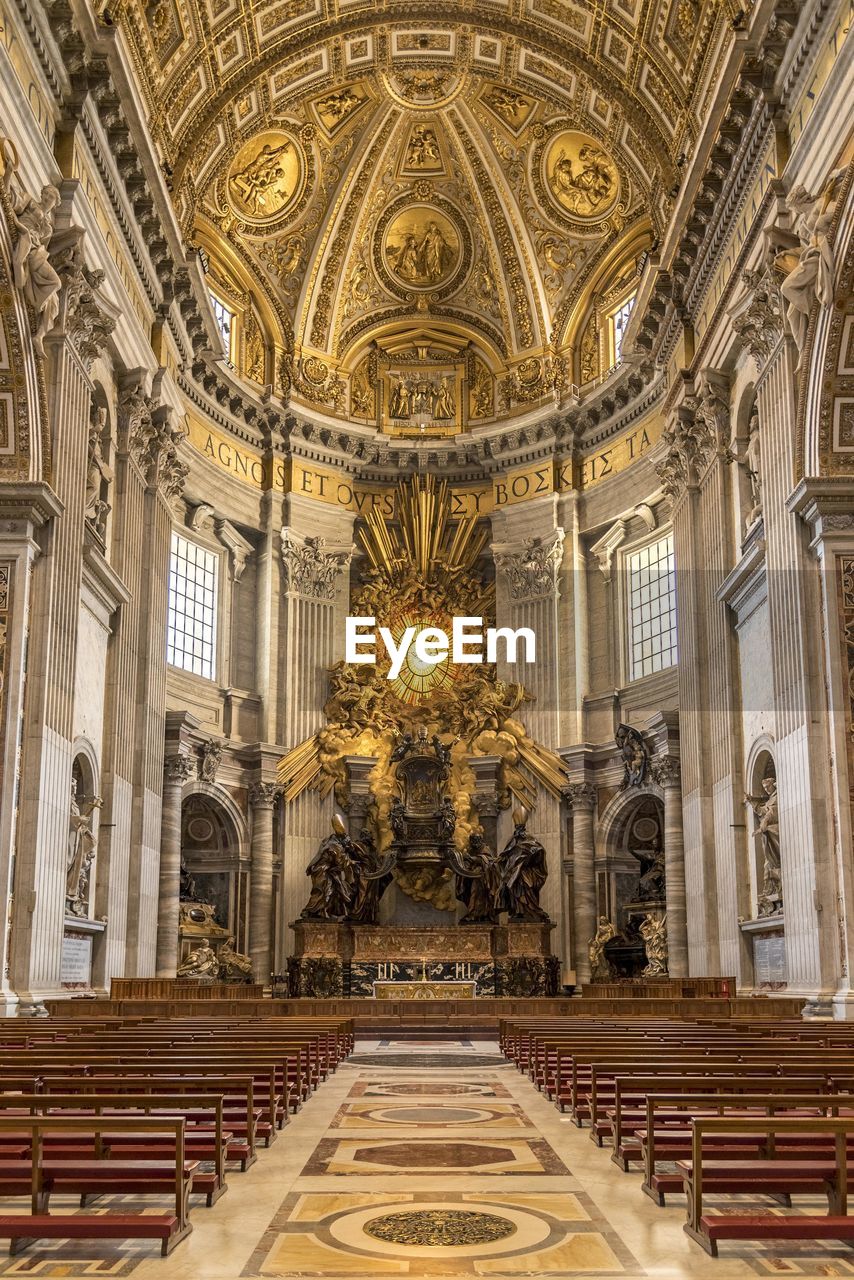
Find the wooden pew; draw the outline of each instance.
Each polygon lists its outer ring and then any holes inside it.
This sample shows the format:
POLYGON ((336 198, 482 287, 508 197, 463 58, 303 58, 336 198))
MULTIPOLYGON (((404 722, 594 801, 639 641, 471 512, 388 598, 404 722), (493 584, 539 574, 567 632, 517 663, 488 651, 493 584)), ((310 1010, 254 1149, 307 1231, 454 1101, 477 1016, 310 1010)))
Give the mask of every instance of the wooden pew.
POLYGON ((188 1200, 192 1176, 198 1162, 185 1160, 183 1118, 113 1117, 0 1116, 0 1133, 22 1132, 28 1135, 29 1157, 16 1161, 4 1161, 0 1167, 0 1195, 30 1197, 30 1214, 0 1214, 0 1238, 10 1238, 10 1254, 16 1254, 38 1239, 160 1239, 163 1257, 192 1230, 188 1214, 188 1200), (45 1152, 45 1135, 57 1135, 68 1138, 78 1135, 98 1136, 107 1131, 141 1135, 168 1134, 175 1143, 170 1161, 55 1160, 45 1152), (51 1192, 91 1195, 126 1191, 141 1195, 174 1192, 173 1213, 96 1214, 50 1215, 48 1205, 51 1192))
POLYGON ((692 1159, 679 1162, 688 1198, 688 1217, 683 1229, 712 1256, 717 1256, 720 1239, 854 1240, 854 1218, 848 1217, 848 1142, 854 1133, 854 1116, 843 1118, 701 1118, 692 1124, 692 1159), (832 1140, 833 1158, 816 1160, 767 1160, 742 1162, 723 1168, 703 1152, 704 1137, 747 1134, 766 1136, 812 1134, 832 1140), (703 1196, 711 1190, 728 1194, 745 1193, 753 1195, 812 1193, 819 1189, 828 1195, 827 1215, 780 1215, 776 1213, 756 1213, 716 1215, 703 1212, 703 1196))

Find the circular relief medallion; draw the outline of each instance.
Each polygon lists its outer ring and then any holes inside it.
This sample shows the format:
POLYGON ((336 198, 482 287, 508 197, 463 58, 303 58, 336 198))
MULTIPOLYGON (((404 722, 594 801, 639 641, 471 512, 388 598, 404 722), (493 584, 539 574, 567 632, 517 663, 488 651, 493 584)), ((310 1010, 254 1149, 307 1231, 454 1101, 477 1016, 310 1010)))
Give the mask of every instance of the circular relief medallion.
POLYGON ((511 1220, 494 1215, 471 1211, 438 1209, 393 1213, 368 1221, 363 1230, 374 1238, 393 1243, 415 1246, 457 1246, 488 1243, 503 1239, 513 1234, 517 1228, 511 1220))
POLYGON ((431 201, 396 202, 383 214, 378 225, 375 243, 375 263, 384 282, 394 293, 405 296, 414 292, 429 292, 437 296, 447 296, 458 285, 471 257, 471 243, 467 228, 452 205, 439 197, 431 201))
POLYGON ((207 817, 197 816, 189 819, 186 825, 186 831, 189 837, 194 841, 199 843, 209 841, 213 838, 214 834, 213 824, 207 817))
POLYGON ((650 817, 640 817, 633 823, 632 832, 636 839, 643 841, 648 841, 654 839, 659 833, 659 825, 655 819, 650 817))
POLYGON ((554 138, 545 150, 543 164, 543 177, 548 194, 562 212, 581 219, 601 219, 612 210, 619 196, 620 182, 618 171, 612 159, 592 137, 575 131, 563 131, 554 138))
POLYGON ((291 135, 281 130, 270 130, 252 138, 242 146, 235 157, 228 174, 227 185, 228 198, 235 211, 241 218, 256 222, 266 222, 280 215, 292 202, 302 188, 304 177, 304 161, 301 146, 291 135))

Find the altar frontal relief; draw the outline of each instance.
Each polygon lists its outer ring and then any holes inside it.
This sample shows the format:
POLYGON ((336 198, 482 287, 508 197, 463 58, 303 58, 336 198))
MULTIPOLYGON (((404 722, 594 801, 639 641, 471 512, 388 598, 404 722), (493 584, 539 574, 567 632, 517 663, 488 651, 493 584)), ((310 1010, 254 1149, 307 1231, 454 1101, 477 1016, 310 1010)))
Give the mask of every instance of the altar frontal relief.
MULTIPOLYGON (((339 662, 330 672, 325 728, 296 747, 281 761, 279 775, 289 801, 309 787, 325 796, 334 790, 337 802, 345 809, 349 801, 348 758, 363 756, 376 760, 370 775, 373 824, 381 853, 393 840, 394 803, 399 799, 393 763, 404 739, 426 735, 447 753, 448 793, 453 811, 449 840, 458 850, 468 850, 470 837, 482 829, 472 799, 476 784, 471 759, 489 755, 500 759, 499 787, 506 806, 514 795, 529 811, 535 807, 540 786, 559 796, 568 779, 561 759, 531 739, 524 726, 524 705, 531 698, 522 685, 498 679, 494 663, 454 662, 453 646, 437 660, 426 661, 413 643, 404 648, 403 637, 431 629, 453 636, 455 618, 482 619, 485 631, 495 619, 494 585, 480 568, 489 534, 475 515, 452 521, 452 496, 447 485, 430 477, 398 485, 393 523, 377 508, 368 513, 359 535, 367 563, 350 600, 350 617, 373 618, 392 643, 376 647, 374 662, 339 662)), ((447 886, 448 874, 437 868, 436 884, 421 876, 417 889, 425 898, 447 886)))

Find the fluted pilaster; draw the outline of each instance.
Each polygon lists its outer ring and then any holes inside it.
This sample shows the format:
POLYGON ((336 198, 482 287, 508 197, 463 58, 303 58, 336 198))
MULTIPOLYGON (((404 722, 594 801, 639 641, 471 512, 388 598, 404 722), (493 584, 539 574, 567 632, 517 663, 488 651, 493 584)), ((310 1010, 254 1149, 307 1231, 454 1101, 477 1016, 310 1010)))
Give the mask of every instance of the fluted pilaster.
POLYGON ((249 789, 249 801, 252 813, 249 945, 254 981, 268 985, 272 968, 272 905, 273 883, 273 808, 282 789, 272 782, 256 782, 249 789))
POLYGON ((181 848, 181 806, 183 785, 193 772, 193 761, 188 755, 179 752, 165 758, 162 805, 160 868, 158 902, 158 924, 156 965, 158 977, 175 977, 178 960, 178 937, 181 848))
POLYGON ((596 894, 594 820, 597 792, 595 786, 585 783, 569 784, 568 791, 572 809, 573 847, 572 872, 573 896, 573 952, 577 985, 589 982, 591 977, 588 946, 596 931, 596 894))
POLYGON ((681 772, 678 758, 665 756, 652 762, 651 771, 654 779, 662 789, 664 796, 664 841, 668 951, 668 967, 670 976, 676 978, 689 976, 688 954, 683 823, 681 792, 681 772))

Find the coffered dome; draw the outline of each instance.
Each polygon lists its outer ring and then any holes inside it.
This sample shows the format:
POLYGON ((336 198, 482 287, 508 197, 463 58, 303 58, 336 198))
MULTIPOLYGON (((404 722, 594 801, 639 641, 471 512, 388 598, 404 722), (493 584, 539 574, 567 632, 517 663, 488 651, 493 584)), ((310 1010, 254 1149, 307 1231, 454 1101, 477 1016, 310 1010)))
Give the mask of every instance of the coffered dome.
POLYGON ((215 303, 227 314, 231 362, 248 378, 340 415, 399 434, 422 431, 447 435, 519 410, 607 370, 617 352, 604 329, 601 300, 618 305, 631 295, 642 253, 663 233, 681 165, 697 134, 695 112, 708 79, 725 10, 696 0, 639 0, 591 5, 528 0, 519 12, 500 2, 454 5, 453 20, 435 21, 435 6, 412 4, 239 3, 216 0, 123 0, 116 10, 148 99, 149 120, 186 234, 205 251, 215 303))

